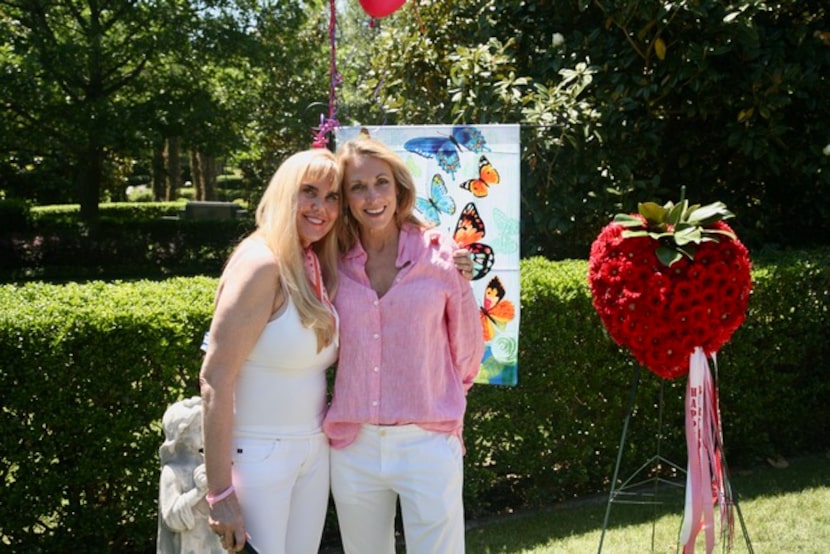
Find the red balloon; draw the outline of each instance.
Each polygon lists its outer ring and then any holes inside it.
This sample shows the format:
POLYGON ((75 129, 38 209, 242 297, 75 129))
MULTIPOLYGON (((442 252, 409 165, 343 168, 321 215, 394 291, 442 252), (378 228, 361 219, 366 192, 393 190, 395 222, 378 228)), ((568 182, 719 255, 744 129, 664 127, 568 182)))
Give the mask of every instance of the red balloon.
POLYGON ((381 18, 389 15, 401 7, 407 0, 359 0, 361 6, 367 14, 374 18, 381 18))

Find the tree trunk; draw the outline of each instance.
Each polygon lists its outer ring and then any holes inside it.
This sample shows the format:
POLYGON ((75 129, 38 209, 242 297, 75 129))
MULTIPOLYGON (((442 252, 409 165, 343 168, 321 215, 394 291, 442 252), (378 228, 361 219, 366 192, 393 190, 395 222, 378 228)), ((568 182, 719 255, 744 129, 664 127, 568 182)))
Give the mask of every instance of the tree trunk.
POLYGON ((165 150, 163 144, 154 148, 152 158, 152 184, 154 201, 166 200, 166 183, 165 160, 165 150))
POLYGON ((80 203, 80 218, 87 223, 93 223, 98 220, 100 192, 103 178, 104 150, 102 146, 91 144, 79 154, 79 167, 77 175, 77 181, 80 203))
POLYGON ((178 190, 181 184, 180 144, 179 137, 171 137, 167 139, 165 151, 165 164, 167 169, 166 182, 166 189, 165 200, 170 201, 175 200, 178 195, 178 190))
POLYGON ((202 170, 202 174, 204 183, 205 200, 217 200, 217 163, 215 157, 202 154, 200 154, 202 170))
POLYGON ((206 199, 205 193, 204 178, 202 167, 202 162, 198 150, 191 149, 190 154, 190 168, 191 178, 194 189, 194 199, 202 201, 206 199))

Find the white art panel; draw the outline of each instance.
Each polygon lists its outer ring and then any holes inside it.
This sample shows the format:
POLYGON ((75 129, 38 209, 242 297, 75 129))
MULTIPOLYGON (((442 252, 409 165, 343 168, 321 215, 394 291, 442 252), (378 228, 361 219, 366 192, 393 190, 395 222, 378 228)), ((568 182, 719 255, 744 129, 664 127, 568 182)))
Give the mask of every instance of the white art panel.
POLYGON ((373 138, 383 142, 401 156, 414 177, 418 190, 417 215, 453 237, 459 245, 470 249, 474 257, 474 278, 471 284, 480 307, 480 315, 486 348, 477 382, 501 385, 516 385, 518 380, 518 346, 520 294, 519 264, 520 256, 520 158, 519 125, 424 125, 420 126, 339 127, 335 131, 336 145, 355 138, 364 127, 373 138))

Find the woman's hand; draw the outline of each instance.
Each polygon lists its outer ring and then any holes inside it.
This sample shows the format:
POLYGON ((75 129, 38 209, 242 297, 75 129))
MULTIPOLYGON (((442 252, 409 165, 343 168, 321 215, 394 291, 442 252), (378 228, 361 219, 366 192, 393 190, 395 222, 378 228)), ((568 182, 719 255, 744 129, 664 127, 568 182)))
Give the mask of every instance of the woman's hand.
POLYGON ((241 550, 244 545, 246 534, 241 509, 235 494, 231 495, 214 504, 210 507, 209 522, 210 527, 219 537, 223 548, 230 552, 237 552, 241 550))
POLYGON ((458 270, 465 279, 472 280, 473 274, 473 262, 469 251, 465 248, 457 249, 453 254, 453 260, 458 270))

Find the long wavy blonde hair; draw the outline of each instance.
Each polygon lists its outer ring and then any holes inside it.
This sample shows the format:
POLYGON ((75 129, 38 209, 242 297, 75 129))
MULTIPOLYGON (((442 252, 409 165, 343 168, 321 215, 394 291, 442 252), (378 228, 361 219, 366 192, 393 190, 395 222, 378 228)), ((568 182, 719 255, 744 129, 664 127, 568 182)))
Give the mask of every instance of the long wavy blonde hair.
MULTIPOLYGON (((385 144, 368 136, 362 135, 344 143, 338 150, 337 156, 343 180, 345 179, 346 171, 349 164, 354 158, 363 156, 375 158, 384 162, 390 166, 396 184, 397 208, 395 215, 396 223, 399 229, 406 221, 422 228, 428 227, 424 222, 415 216, 414 210, 417 191, 413 177, 402 158, 385 144)), ((343 208, 343 216, 337 226, 338 230, 338 239, 341 252, 347 252, 355 245, 359 237, 359 228, 355 219, 351 216, 345 194, 341 194, 341 204, 343 208)), ((344 191, 348 184, 340 186, 344 191)))
MULTIPOLYGON (((307 277, 304 267, 304 252, 297 227, 298 197, 302 184, 312 181, 325 181, 333 183, 333 191, 339 190, 341 179, 340 167, 333 153, 323 148, 316 148, 293 154, 282 163, 270 181, 256 209, 256 234, 262 237, 275 255, 283 285, 297 309, 304 326, 315 331, 318 344, 318 351, 332 343, 336 332, 336 323, 330 308, 317 297, 307 277)), ((337 289, 337 234, 330 231, 325 237, 310 246, 318 255, 324 281, 329 297, 333 299, 337 289)))

